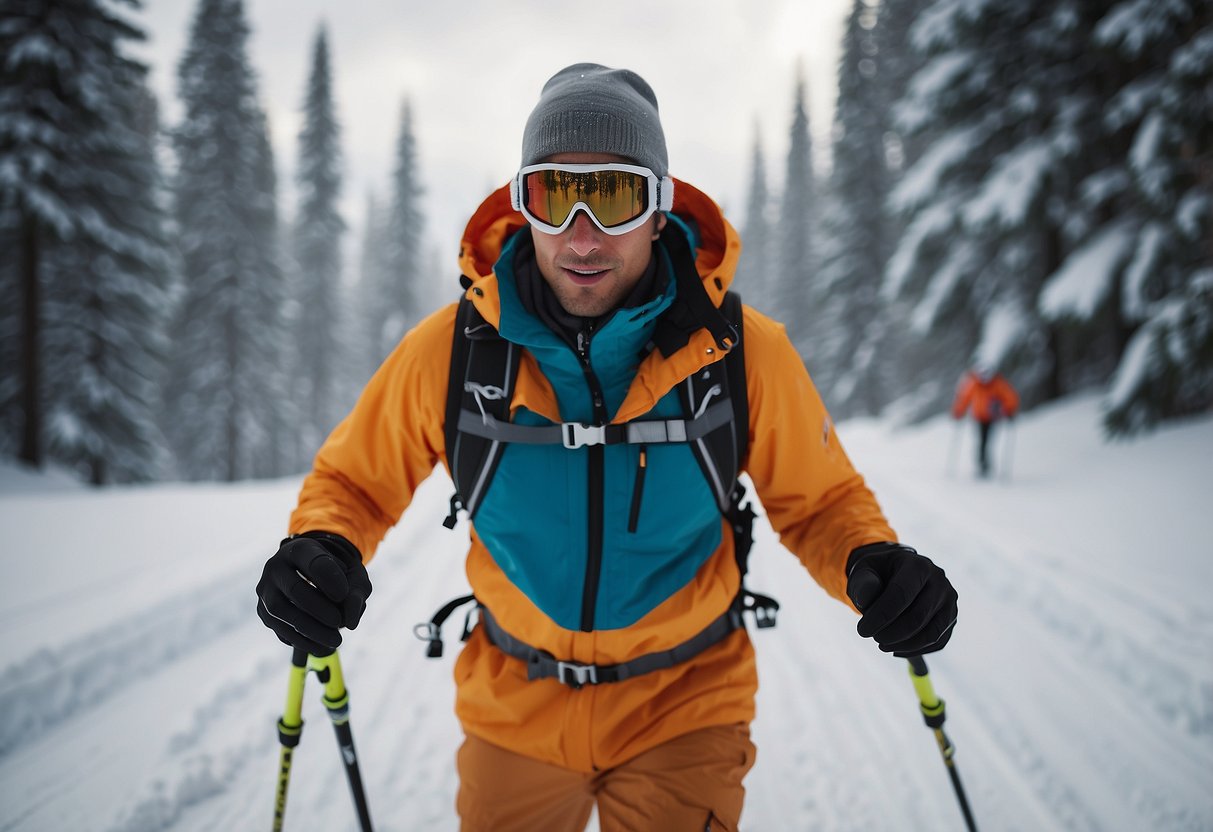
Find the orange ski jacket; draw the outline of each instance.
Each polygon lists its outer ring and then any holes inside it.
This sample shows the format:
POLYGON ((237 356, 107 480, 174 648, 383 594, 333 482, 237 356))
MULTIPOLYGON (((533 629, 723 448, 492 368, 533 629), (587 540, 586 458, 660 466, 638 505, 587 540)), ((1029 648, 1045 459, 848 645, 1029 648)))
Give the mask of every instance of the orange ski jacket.
POLYGON ((996 374, 984 380, 975 372, 969 371, 962 380, 958 388, 951 410, 953 418, 960 419, 971 409, 974 420, 983 423, 989 423, 1002 418, 1010 418, 1016 415, 1019 404, 1019 396, 1009 382, 1000 374, 996 374))
MULTIPOLYGON (((585 773, 611 767, 677 736, 704 727, 751 722, 757 685, 754 651, 743 628, 686 662, 623 681, 574 689, 552 679, 528 680, 525 664, 495 648, 477 626, 456 662, 456 712, 466 732, 518 753, 585 773)), ((859 545, 897 540, 875 499, 845 454, 823 403, 782 326, 747 306, 743 310, 750 450, 744 467, 780 540, 830 595, 847 604, 845 566, 849 553, 859 545)), ((373 377, 353 409, 320 448, 290 520, 290 534, 321 529, 345 535, 370 561, 382 537, 408 506, 415 490, 439 462, 447 465, 443 426, 456 304, 435 311, 408 333, 373 377)), ((688 581, 631 625, 614 629, 572 630, 557 625, 510 580, 472 526, 465 571, 473 592, 506 632, 565 661, 609 665, 682 644, 727 610, 741 584, 732 535, 721 517, 720 543, 688 581)), ((503 308, 494 266, 507 239, 526 224, 511 208, 507 187, 491 194, 467 223, 459 265, 472 284, 465 294, 488 323, 498 326, 503 308)), ((738 235, 710 197, 679 181, 672 213, 694 224, 700 236, 695 266, 712 301, 718 306, 731 282, 741 246, 738 235)), ((668 356, 655 349, 641 362, 611 421, 620 424, 646 414, 683 379, 724 355, 704 328, 668 356)), ((523 355, 511 408, 562 422, 553 386, 529 351, 523 355)))

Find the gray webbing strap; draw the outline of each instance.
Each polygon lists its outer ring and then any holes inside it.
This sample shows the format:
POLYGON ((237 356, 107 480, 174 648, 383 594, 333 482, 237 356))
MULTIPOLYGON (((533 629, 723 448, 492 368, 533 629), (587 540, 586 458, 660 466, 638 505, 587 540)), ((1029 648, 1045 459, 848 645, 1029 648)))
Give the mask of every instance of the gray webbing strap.
POLYGON ((692 442, 729 423, 732 418, 732 405, 726 398, 711 405, 695 419, 641 420, 602 426, 569 422, 560 424, 539 426, 523 425, 499 420, 490 415, 465 409, 460 412, 458 431, 488 439, 509 443, 532 444, 562 444, 570 448, 590 445, 688 443, 692 442))
POLYGON ((480 619, 490 642, 503 652, 527 663, 529 680, 552 678, 575 689, 588 684, 600 684, 618 682, 658 670, 673 667, 694 657, 722 640, 735 630, 744 626, 741 611, 734 605, 692 638, 668 650, 649 653, 626 662, 612 665, 597 665, 558 660, 551 654, 520 641, 501 628, 486 608, 479 608, 480 619))

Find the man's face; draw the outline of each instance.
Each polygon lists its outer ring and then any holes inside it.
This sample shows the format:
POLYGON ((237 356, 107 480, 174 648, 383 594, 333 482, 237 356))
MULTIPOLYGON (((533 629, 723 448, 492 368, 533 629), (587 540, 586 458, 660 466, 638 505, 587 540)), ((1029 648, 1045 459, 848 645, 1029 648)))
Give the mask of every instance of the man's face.
MULTIPOLYGON (((625 301, 648 267, 652 254, 652 244, 666 223, 665 216, 657 212, 653 220, 625 234, 614 236, 605 233, 579 209, 570 226, 558 234, 552 235, 536 230, 532 234, 538 267, 562 307, 569 313, 584 317, 598 317, 614 309, 625 301)), ((611 154, 565 153, 550 157, 547 162, 568 164, 629 163, 628 159, 611 154)))

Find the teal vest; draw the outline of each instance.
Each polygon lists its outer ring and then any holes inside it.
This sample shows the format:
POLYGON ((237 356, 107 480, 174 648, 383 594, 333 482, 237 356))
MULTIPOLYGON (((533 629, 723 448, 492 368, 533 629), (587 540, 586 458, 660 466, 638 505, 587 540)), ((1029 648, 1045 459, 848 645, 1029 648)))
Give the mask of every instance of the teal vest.
MULTIPOLYGON (((558 445, 506 445, 475 514, 475 530, 500 568, 521 591, 559 626, 573 630, 618 629, 633 624, 688 583, 721 543, 721 510, 688 444, 640 445, 630 444, 569 448, 558 445)), ((500 336, 532 353, 556 395, 564 422, 596 422, 595 395, 602 397, 599 413, 614 414, 622 404, 661 314, 674 300, 677 284, 671 278, 660 295, 640 307, 618 310, 588 341, 582 355, 523 308, 519 300, 512 267, 517 236, 506 244, 495 267, 501 301, 500 336)), ((672 390, 643 418, 679 418, 684 413, 677 392, 672 390)), ((525 425, 552 425, 539 415, 520 408, 513 421, 525 425)), ((659 244, 663 273, 672 274, 667 251, 659 244)))

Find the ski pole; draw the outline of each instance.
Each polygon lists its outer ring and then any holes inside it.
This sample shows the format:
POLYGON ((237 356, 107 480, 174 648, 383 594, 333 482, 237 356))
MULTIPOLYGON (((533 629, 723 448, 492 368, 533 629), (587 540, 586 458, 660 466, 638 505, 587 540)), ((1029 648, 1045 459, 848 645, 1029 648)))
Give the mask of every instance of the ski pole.
POLYGON ((911 679, 920 701, 920 708, 926 725, 933 730, 945 765, 947 769, 969 832, 978 832, 954 760, 955 749, 943 729, 946 715, 944 701, 935 694, 925 661, 921 656, 908 658, 911 679))
POLYGON ((304 685, 307 672, 308 654, 303 649, 295 648, 292 657, 286 702, 283 714, 278 723, 278 733, 281 746, 279 771, 276 791, 273 832, 281 832, 283 824, 293 753, 301 738, 303 723, 301 714, 304 685))
POLYGON ((1007 419, 1005 428, 1006 434, 1006 438, 1004 441, 1003 458, 1003 479, 1008 482, 1011 477, 1011 473, 1015 444, 1015 434, 1016 432, 1014 419, 1007 419))
POLYGON ((286 703, 278 725, 281 752, 274 813, 273 832, 282 832, 293 754, 300 741, 303 727, 302 702, 307 673, 313 670, 324 685, 323 702, 334 726, 339 748, 363 832, 372 832, 372 826, 349 721, 349 698, 337 652, 325 657, 310 655, 303 649, 295 648, 292 656, 286 703))
POLYGON ((956 459, 956 453, 962 425, 962 420, 954 420, 954 426, 949 443, 946 462, 945 474, 950 477, 955 474, 956 467, 955 463, 956 459))
POLYGON ((372 832, 372 825, 349 721, 349 694, 345 685, 338 654, 335 652, 326 657, 309 656, 308 662, 310 669, 314 670, 324 686, 323 703, 327 709, 335 731, 339 748, 363 832, 372 832))

